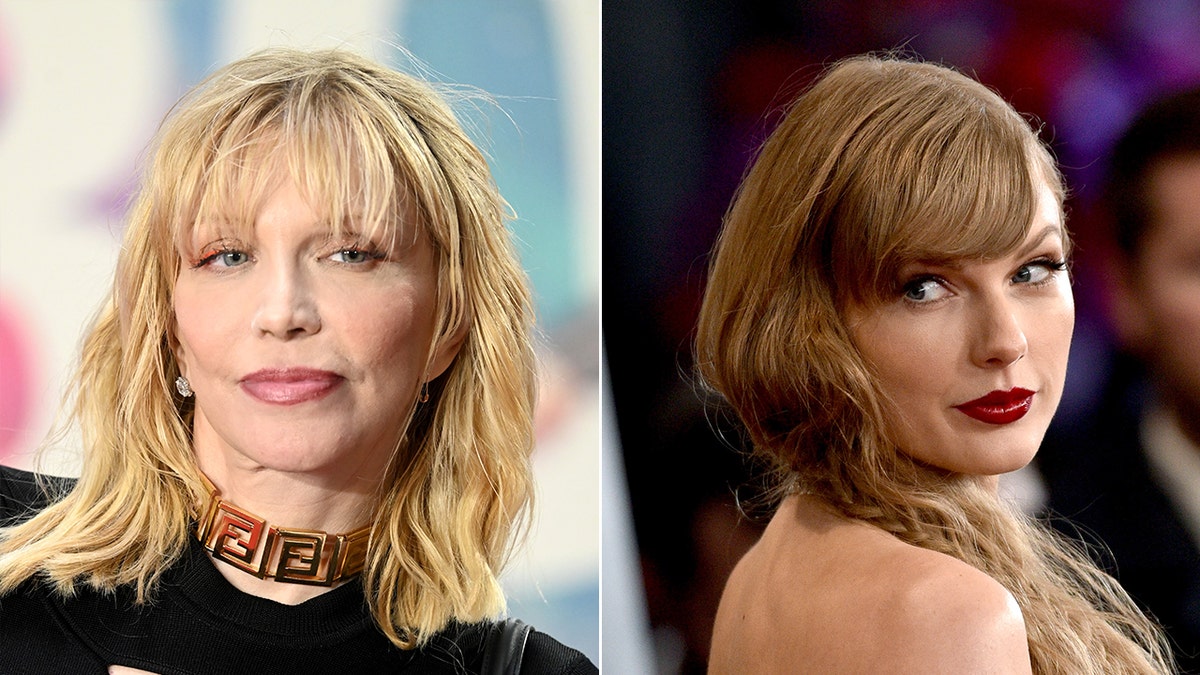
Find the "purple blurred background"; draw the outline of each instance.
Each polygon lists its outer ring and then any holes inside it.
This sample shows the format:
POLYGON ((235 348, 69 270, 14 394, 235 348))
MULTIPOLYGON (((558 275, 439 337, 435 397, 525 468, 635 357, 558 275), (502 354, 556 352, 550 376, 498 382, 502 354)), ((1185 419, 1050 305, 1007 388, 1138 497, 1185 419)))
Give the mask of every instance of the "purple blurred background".
POLYGON ((731 448, 739 445, 736 426, 705 412, 691 367, 690 348, 710 247, 746 163, 778 119, 780 109, 829 63, 849 54, 894 49, 954 66, 986 83, 1043 127, 1071 187, 1067 222, 1077 241, 1074 267, 1078 320, 1066 395, 1056 423, 1070 420, 1091 405, 1107 367, 1112 341, 1102 294, 1110 247, 1097 201, 1111 142, 1149 98, 1200 82, 1200 3, 1189 0, 1019 0, 1009 3, 942 0, 835 0, 816 2, 709 0, 607 0, 603 6, 604 336, 650 615, 663 672, 703 672, 711 620, 725 574, 757 534, 757 526, 739 520, 733 496, 753 497, 753 476, 731 448))

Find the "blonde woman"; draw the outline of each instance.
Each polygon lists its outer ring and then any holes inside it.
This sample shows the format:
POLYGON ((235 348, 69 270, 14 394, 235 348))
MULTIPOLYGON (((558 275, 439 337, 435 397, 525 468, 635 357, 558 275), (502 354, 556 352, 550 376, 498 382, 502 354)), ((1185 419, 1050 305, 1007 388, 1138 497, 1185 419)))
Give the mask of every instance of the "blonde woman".
POLYGON ((274 50, 253 55, 217 71, 182 100, 161 128, 128 224, 113 289, 84 343, 72 410, 85 444, 81 477, 74 484, 34 485, 34 476, 5 469, 0 476, 4 525, 0 541, 0 670, 7 672, 260 672, 478 672, 511 656, 512 673, 595 673, 583 655, 515 622, 492 623, 505 607, 497 576, 529 500, 534 376, 529 295, 505 229, 506 208, 481 157, 444 103, 427 84, 345 52, 274 50))
POLYGON ((1158 673, 1173 669, 1158 631, 1109 577, 997 496, 997 476, 1025 465, 1035 454, 1061 396, 1074 317, 1067 263, 1071 243, 1063 221, 1063 185, 1053 160, 1026 120, 986 87, 948 68, 888 58, 858 57, 838 64, 796 101, 749 171, 730 210, 713 261, 697 339, 699 368, 746 424, 757 451, 776 468, 782 500, 759 542, 738 565, 724 591, 715 624, 710 673, 1158 673))

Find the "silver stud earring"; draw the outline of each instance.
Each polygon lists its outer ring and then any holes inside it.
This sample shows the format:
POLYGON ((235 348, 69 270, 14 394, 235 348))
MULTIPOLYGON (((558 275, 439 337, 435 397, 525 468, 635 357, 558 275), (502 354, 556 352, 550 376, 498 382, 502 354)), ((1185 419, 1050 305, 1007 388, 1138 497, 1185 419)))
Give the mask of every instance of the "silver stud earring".
POLYGON ((193 394, 189 381, 183 376, 178 376, 175 381, 175 386, 178 393, 185 398, 191 397, 193 394))

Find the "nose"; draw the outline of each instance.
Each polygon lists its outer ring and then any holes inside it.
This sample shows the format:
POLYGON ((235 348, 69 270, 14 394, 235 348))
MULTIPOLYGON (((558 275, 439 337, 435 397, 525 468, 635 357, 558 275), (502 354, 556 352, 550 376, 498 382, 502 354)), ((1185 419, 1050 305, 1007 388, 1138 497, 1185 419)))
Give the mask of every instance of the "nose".
POLYGON ((999 297, 986 299, 980 305, 975 323, 975 335, 972 345, 972 360, 976 365, 986 368, 1003 368, 1021 359, 1027 353, 1028 345, 1024 323, 1027 319, 1011 299, 999 297))
POLYGON ((310 282, 298 266, 283 266, 266 272, 257 310, 252 318, 252 328, 257 334, 286 340, 317 333, 321 327, 320 315, 310 282))

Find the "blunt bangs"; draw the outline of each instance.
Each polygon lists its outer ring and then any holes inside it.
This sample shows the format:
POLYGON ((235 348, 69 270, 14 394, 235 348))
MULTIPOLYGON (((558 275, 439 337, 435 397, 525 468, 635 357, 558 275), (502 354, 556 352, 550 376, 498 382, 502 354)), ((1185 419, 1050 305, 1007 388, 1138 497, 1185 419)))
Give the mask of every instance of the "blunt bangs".
POLYGON ((169 219, 176 250, 192 254, 211 230, 215 235, 250 238, 260 209, 284 175, 294 181, 335 237, 355 236, 392 250, 412 244, 430 220, 428 210, 406 203, 419 194, 413 174, 435 163, 411 131, 393 103, 347 72, 327 67, 264 87, 261 82, 242 80, 239 73, 229 73, 210 84, 209 105, 169 124, 159 158, 182 160, 174 195, 164 196, 162 202, 175 205, 169 219), (194 125, 207 118, 204 129, 197 135, 194 125))

